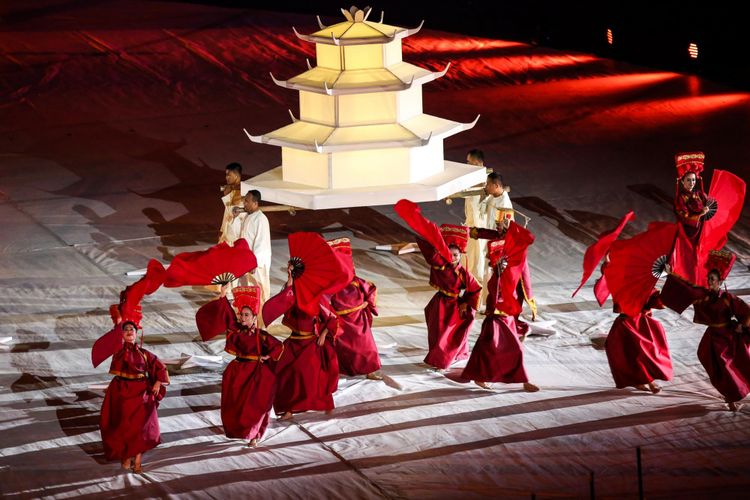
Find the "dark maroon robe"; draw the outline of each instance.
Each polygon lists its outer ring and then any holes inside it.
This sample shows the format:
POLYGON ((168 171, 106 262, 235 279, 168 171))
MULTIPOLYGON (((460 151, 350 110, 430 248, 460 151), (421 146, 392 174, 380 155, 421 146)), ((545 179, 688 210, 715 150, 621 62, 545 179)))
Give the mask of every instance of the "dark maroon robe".
POLYGON ((331 297, 331 307, 339 319, 341 333, 336 340, 335 347, 338 359, 340 372, 350 376, 369 374, 378 370, 381 366, 378 352, 371 329, 373 321, 373 315, 377 315, 376 302, 377 287, 373 284, 356 276, 351 283, 331 297))
POLYGON ((430 266, 430 285, 438 291, 424 309, 428 333, 428 343, 429 351, 423 362, 440 369, 446 369, 455 361, 468 358, 468 333, 473 323, 478 304, 481 287, 470 273, 460 264, 453 265, 443 257, 424 239, 416 238, 425 259, 430 266), (466 312, 463 316, 459 311, 460 304, 467 304, 466 312))
POLYGON ((156 447, 161 442, 157 411, 159 403, 165 392, 164 386, 169 384, 169 377, 165 366, 150 352, 134 344, 125 343, 119 351, 113 355, 109 373, 115 376, 106 391, 100 415, 100 430, 107 460, 122 460, 130 458, 156 447), (156 380, 162 383, 162 387, 158 396, 154 397, 150 390, 156 380))

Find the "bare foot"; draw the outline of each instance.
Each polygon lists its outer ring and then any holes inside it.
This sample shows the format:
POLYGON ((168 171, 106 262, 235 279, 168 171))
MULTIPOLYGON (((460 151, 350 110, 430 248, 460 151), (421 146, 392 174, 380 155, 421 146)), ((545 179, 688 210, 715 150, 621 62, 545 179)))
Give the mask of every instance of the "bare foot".
POLYGON ((121 464, 123 469, 130 470, 132 467, 132 458, 128 458, 123 460, 122 459, 121 464))
POLYGON ((734 412, 738 412, 741 406, 742 405, 739 405, 735 402, 731 402, 727 401, 727 404, 729 408, 729 411, 734 412))
POLYGON ((652 391, 651 390, 646 384, 642 384, 638 385, 633 386, 638 390, 648 392, 652 391))
POLYGON ((475 381, 475 384, 480 387, 484 389, 490 390, 491 389, 491 385, 489 383, 481 381, 475 381))
POLYGON ((133 472, 137 474, 141 474, 143 471, 141 462, 142 454, 138 454, 134 457, 133 472))
POLYGON ((431 370, 437 373, 443 373, 447 370, 441 368, 433 367, 431 367, 431 370))
POLYGON ((533 384, 527 382, 523 384, 523 389, 527 392, 537 392, 541 389, 539 387, 533 384))
POLYGON ((291 412, 286 412, 277 420, 283 421, 287 421, 292 419, 293 417, 293 413, 291 412))
POLYGON ((250 440, 248 444, 248 448, 249 447, 255 448, 258 444, 259 441, 258 438, 253 438, 255 439, 250 440))
POLYGON ((658 394, 662 389, 659 385, 652 381, 648 385, 649 390, 654 394, 658 394))
POLYGON ((366 378, 372 380, 383 380, 383 376, 376 372, 374 372, 366 375, 366 378))

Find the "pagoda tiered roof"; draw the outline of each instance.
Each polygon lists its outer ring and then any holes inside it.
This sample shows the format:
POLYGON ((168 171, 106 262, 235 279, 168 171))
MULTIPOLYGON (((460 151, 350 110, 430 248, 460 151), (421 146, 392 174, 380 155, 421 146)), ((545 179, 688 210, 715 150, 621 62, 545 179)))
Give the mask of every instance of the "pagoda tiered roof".
POLYGON ((368 149, 379 149, 397 147, 418 147, 427 145, 433 139, 442 139, 472 128, 478 120, 479 116, 471 123, 461 123, 425 114, 421 114, 402 122, 396 123, 337 127, 297 120, 286 126, 259 136, 254 136, 245 130, 246 135, 253 142, 322 153, 368 149))
MULTIPOLYGON (((321 29, 309 35, 300 33, 293 27, 293 31, 298 38, 305 41, 333 45, 348 45, 383 44, 410 36, 419 32, 425 22, 423 21, 415 28, 406 28, 388 25, 381 22, 366 21, 366 17, 361 21, 349 20, 326 27, 319 21, 321 29)), ((349 13, 342 9, 345 14, 349 13)))
POLYGON ((284 88, 336 95, 374 92, 406 90, 413 85, 422 85, 444 76, 450 67, 450 63, 441 71, 435 72, 412 65, 403 61, 384 68, 345 70, 332 69, 323 67, 312 67, 307 71, 287 80, 278 80, 272 75, 273 82, 284 88))

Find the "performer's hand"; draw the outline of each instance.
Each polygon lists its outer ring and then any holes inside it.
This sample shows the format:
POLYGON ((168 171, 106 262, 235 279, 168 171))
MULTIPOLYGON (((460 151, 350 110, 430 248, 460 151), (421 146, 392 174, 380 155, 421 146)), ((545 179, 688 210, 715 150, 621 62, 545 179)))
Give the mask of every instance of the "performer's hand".
POLYGON ((708 206, 705 206, 702 211, 701 214, 702 216, 707 214, 709 211, 710 210, 708 206))
POLYGON ((327 333, 327 331, 325 331, 321 334, 320 334, 317 340, 317 345, 319 346, 323 346, 324 344, 327 333))
POLYGON ((498 264, 498 267, 501 274, 508 266, 507 259, 508 258, 503 257, 498 264))
POLYGON ((232 206, 232 214, 233 218, 235 218, 242 212, 242 208, 238 206, 234 206, 233 208, 232 206))
POLYGON ((270 355, 266 355, 264 356, 260 356, 260 361, 261 363, 269 359, 270 357, 270 355))
POLYGON ((227 293, 230 286, 230 283, 225 283, 227 284, 222 285, 220 289, 220 297, 225 297, 227 293))
POLYGON ((467 313, 468 303, 464 302, 464 303, 459 304, 458 308, 459 312, 459 316, 464 319, 467 315, 467 313))
POLYGON ((154 396, 158 396, 161 386, 161 382, 157 380, 154 384, 151 390, 151 392, 154 396))
POLYGON ((287 288, 288 287, 292 286, 293 282, 293 278, 292 274, 293 266, 290 264, 289 263, 287 270, 288 278, 286 284, 287 288))

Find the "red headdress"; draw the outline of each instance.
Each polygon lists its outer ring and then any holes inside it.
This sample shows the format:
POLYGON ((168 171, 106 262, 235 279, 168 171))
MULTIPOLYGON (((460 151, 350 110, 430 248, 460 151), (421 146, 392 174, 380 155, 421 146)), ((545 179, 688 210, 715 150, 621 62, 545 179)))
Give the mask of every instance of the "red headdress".
POLYGON ((120 349, 122 345, 122 328, 125 323, 132 322, 137 329, 141 329, 142 309, 140 303, 143 297, 153 293, 163 284, 166 274, 165 270, 161 263, 152 259, 148 264, 145 276, 121 292, 119 304, 110 305, 110 314, 115 327, 95 341, 91 352, 93 367, 97 366, 120 349))
POLYGON ((344 237, 327 241, 327 244, 334 250, 337 257, 346 268, 351 270, 354 275, 354 267, 350 239, 345 237, 344 237))
POLYGON ((258 314, 260 301, 260 288, 257 286, 242 286, 233 288, 232 291, 234 298, 233 305, 237 312, 240 313, 243 307, 249 307, 255 316, 258 314))
POLYGON ((442 224, 440 227, 440 231, 445 242, 449 246, 456 246, 461 253, 465 253, 469 237, 469 228, 465 226, 449 224, 442 224))
POLYGON ((720 277, 722 281, 726 279, 736 259, 736 255, 726 250, 712 250, 709 254, 705 266, 707 271, 716 270, 720 273, 720 277))
POLYGON ((680 153, 675 155, 675 159, 677 172, 677 178, 679 182, 687 173, 693 173, 700 178, 704 168, 705 153, 700 152, 689 152, 685 153, 680 153))
POLYGON ((293 266, 292 275, 294 279, 294 289, 297 306, 306 313, 315 317, 319 312, 321 295, 326 294, 334 294, 350 283, 354 276, 352 268, 348 268, 337 255, 333 248, 317 233, 307 232, 291 233, 288 237, 290 256, 289 263, 293 266))

